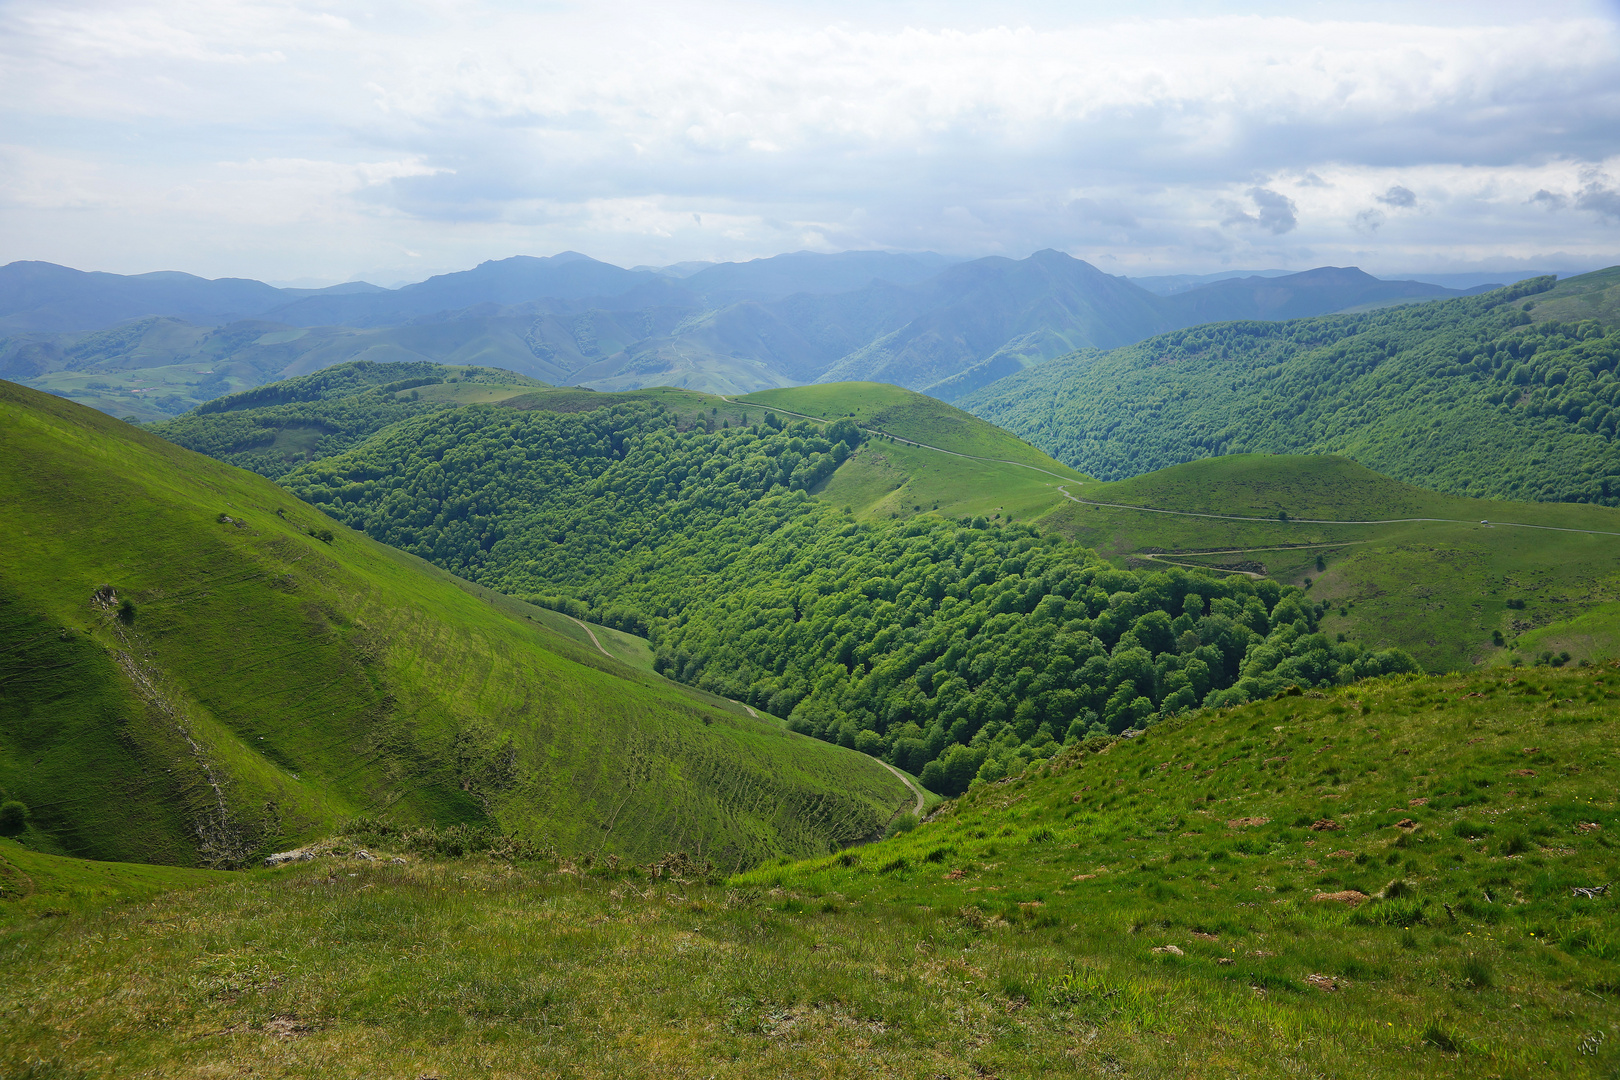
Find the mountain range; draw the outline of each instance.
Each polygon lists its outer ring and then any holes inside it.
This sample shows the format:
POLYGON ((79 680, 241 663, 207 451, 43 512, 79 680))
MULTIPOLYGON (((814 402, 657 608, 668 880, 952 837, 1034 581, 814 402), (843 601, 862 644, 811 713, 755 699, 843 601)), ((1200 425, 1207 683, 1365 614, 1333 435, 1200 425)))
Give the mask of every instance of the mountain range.
POLYGON ((952 400, 1032 365, 1082 349, 1117 348, 1169 330, 1211 321, 1287 318, 1460 295, 1460 291, 1418 281, 1383 281, 1354 268, 1321 268, 1295 274, 1262 273, 1199 283, 1165 294, 1048 249, 1021 260, 997 257, 960 261, 937 255, 861 251, 827 255, 802 252, 751 261, 663 271, 620 268, 571 251, 545 258, 513 257, 391 290, 356 282, 320 290, 284 289, 242 279, 208 280, 170 272, 125 277, 38 263, 12 263, 0 272, 0 375, 142 421, 175 415, 204 400, 345 361, 420 361, 497 366, 551 383, 615 390, 662 384, 728 394, 818 382, 876 379, 952 400))

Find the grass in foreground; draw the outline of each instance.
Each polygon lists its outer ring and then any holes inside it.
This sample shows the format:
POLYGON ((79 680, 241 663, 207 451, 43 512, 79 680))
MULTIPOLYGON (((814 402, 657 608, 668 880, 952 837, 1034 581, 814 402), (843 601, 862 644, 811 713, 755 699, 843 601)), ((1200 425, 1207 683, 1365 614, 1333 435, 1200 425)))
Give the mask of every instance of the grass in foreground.
POLYGON ((632 870, 554 858, 507 863, 482 856, 394 865, 337 856, 84 916, 15 920, 0 940, 0 1011, 8 1034, 0 1067, 16 1075, 109 1075, 534 1076, 1469 1076, 1611 1075, 1620 1059, 1620 961, 1609 894, 1572 895, 1614 877, 1616 672, 1605 667, 1514 681, 1493 676, 1377 682, 1322 697, 1289 696, 1157 727, 1139 739, 1087 744, 1024 777, 977 789, 933 821, 885 843, 705 885, 679 859, 632 870))

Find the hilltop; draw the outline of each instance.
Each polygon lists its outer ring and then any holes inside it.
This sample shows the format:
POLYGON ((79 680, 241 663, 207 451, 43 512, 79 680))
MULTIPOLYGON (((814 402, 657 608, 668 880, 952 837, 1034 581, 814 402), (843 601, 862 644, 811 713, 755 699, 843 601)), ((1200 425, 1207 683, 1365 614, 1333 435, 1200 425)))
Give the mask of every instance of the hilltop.
POLYGON ((0 476, 0 676, 8 695, 0 720, 0 789, 32 812, 24 839, 39 850, 102 858, 231 866, 325 833, 358 814, 409 828, 495 832, 578 852, 646 859, 680 848, 734 869, 767 857, 826 850, 875 833, 913 797, 902 781, 871 759, 789 733, 773 718, 692 692, 549 629, 554 615, 477 587, 343 527, 274 484, 58 398, 0 382, 0 444, 9 466, 0 476))
POLYGON ((502 850, 444 857, 375 833, 333 838, 327 857, 285 870, 155 880, 148 869, 63 863, 0 846, 0 870, 34 895, 0 902, 7 929, 0 1002, 10 1020, 0 1060, 8 1071, 318 1071, 328 1076, 570 1073, 660 1077, 693 1070, 731 1077, 837 1074, 1019 1078, 1069 1074, 1444 1077, 1609 1074, 1617 1059, 1612 903, 1615 760, 1617 674, 1609 668, 1458 679, 1385 680, 1189 715, 1132 740, 1090 739, 1025 772, 982 784, 908 833, 825 859, 768 865, 721 881, 672 864, 614 867, 502 850), (382 861, 352 857, 362 843, 382 861))
POLYGON ((1616 436, 1620 331, 1593 316, 1570 322, 1534 319, 1541 302, 1556 312, 1598 298, 1587 314, 1601 315, 1614 273, 1607 271, 1555 284, 1545 277, 1476 297, 1283 323, 1236 322, 1179 331, 1108 353, 1077 354, 1004 379, 962 400, 963 407, 1031 441, 1063 462, 1109 481, 1201 458, 1252 452, 1343 455, 1386 475, 1444 493, 1482 498, 1620 504, 1620 456, 1616 436))

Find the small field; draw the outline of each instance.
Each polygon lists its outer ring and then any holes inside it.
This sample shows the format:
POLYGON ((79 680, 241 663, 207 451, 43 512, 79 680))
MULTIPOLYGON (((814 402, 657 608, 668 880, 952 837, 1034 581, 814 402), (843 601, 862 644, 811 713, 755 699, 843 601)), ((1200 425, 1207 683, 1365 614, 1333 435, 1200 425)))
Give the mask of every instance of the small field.
POLYGON ((1442 495, 1388 479, 1343 458, 1243 455, 1197 461, 1120 482, 1067 487, 1084 505, 1069 501, 1039 522, 1124 564, 1195 567, 1268 576, 1293 584, 1311 583, 1312 596, 1334 605, 1323 627, 1375 647, 1400 646, 1434 671, 1534 661, 1544 652, 1569 652, 1574 660, 1614 656, 1619 627, 1608 613, 1620 598, 1620 534, 1620 511, 1600 506, 1479 500, 1442 495))

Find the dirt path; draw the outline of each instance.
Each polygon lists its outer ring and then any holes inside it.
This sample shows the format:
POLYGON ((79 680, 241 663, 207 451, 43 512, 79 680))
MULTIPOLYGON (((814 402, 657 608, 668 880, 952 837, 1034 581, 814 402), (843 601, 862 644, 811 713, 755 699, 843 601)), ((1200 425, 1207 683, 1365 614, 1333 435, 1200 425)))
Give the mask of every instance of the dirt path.
MULTIPOLYGON (((589 636, 593 644, 603 655, 611 659, 620 660, 605 649, 589 624, 570 616, 565 616, 582 628, 589 636)), ((749 704, 734 701, 733 703, 738 705, 748 713, 753 719, 760 719, 759 715, 749 704)))
POLYGON ((877 758, 872 758, 885 767, 905 784, 908 789, 916 796, 916 804, 913 812, 918 818, 922 816, 926 802, 924 794, 906 775, 893 766, 877 758))
POLYGON ((565 616, 585 630, 593 644, 603 655, 611 659, 619 659, 615 657, 604 648, 592 629, 589 625, 571 616, 565 616))

